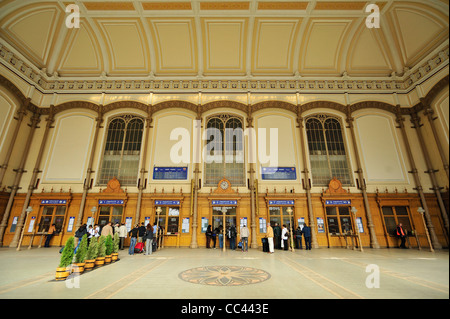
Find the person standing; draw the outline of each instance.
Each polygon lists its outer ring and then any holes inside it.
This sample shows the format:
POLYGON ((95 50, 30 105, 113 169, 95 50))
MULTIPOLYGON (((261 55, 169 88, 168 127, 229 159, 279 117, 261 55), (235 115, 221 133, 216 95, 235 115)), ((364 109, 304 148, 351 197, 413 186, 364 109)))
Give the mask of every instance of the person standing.
POLYGON ((107 237, 109 235, 111 235, 113 238, 113 229, 111 225, 111 224, 110 220, 102 229, 101 231, 101 235, 107 237))
POLYGON ((288 245, 289 232, 286 226, 287 225, 283 225, 281 236, 281 246, 284 250, 288 250, 289 244, 288 245))
POLYGON ((230 248, 231 250, 235 250, 236 248, 236 238, 237 234, 236 227, 233 225, 232 224, 229 230, 230 248))
POLYGON ((295 231, 296 242, 297 246, 296 248, 298 249, 302 249, 302 231, 299 225, 298 227, 295 231))
POLYGON ((248 252, 248 246, 249 230, 245 223, 240 231, 240 236, 242 244, 242 252, 248 252))
POLYGON ((125 239, 127 236, 127 229, 125 223, 122 223, 120 227, 119 228, 119 236, 120 242, 119 246, 121 250, 124 250, 124 243, 125 239))
POLYGON ((406 238, 406 230, 402 228, 402 223, 399 223, 396 229, 396 233, 397 237, 399 237, 401 241, 399 248, 403 248, 406 249, 407 247, 405 246, 406 238))
POLYGON ((80 228, 76 231, 75 236, 77 239, 77 245, 74 252, 76 253, 81 242, 82 238, 86 233, 87 235, 87 224, 84 224, 80 226, 80 228))
POLYGON ((211 240, 212 238, 212 234, 211 225, 208 225, 205 235, 206 235, 206 248, 211 248, 210 245, 211 240))
POLYGON ((213 244, 213 248, 216 249, 217 236, 219 233, 219 229, 216 227, 213 232, 212 235, 213 244))
POLYGON ((266 236, 268 240, 269 248, 269 252, 267 253, 274 253, 274 229, 270 226, 272 225, 268 224, 267 229, 266 236))
POLYGON ((143 237, 146 231, 146 228, 144 222, 142 222, 140 228, 139 226, 138 240, 136 241, 140 242, 143 242, 143 237))
POLYGON ((150 223, 147 225, 145 233, 143 237, 143 240, 145 240, 145 255, 147 255, 152 254, 152 250, 153 234, 153 228, 150 223))
POLYGON ((138 228, 138 224, 136 224, 133 229, 129 232, 130 237, 131 237, 129 249, 129 255, 134 255, 134 250, 137 240, 139 230, 138 228))
POLYGON ((274 239, 274 248, 277 249, 281 249, 281 235, 282 231, 278 223, 275 223, 275 226, 273 227, 274 239))
POLYGON ((56 231, 56 224, 52 224, 49 228, 47 232, 46 240, 45 243, 44 247, 50 247, 50 242, 56 231))
POLYGON ((305 242, 305 249, 307 250, 311 250, 311 229, 312 228, 308 227, 306 223, 304 223, 304 226, 302 231, 304 236, 305 242))

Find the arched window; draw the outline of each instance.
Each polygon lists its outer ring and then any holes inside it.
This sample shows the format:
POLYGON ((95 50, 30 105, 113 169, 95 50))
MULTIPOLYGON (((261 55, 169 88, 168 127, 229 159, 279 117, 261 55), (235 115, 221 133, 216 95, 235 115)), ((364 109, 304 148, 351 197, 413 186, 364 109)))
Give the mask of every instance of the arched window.
POLYGON ((204 179, 205 177, 204 186, 215 187, 222 178, 227 178, 233 186, 245 186, 244 144, 243 124, 242 119, 231 115, 223 114, 208 118, 206 126, 206 149, 204 169, 205 170, 204 179))
POLYGON ((336 117, 320 114, 311 116, 306 119, 306 130, 308 142, 309 154, 313 184, 315 186, 327 186, 330 180, 334 177, 340 180, 344 186, 351 186, 353 185, 351 172, 340 122, 336 117))
POLYGON ((144 122, 142 118, 131 115, 122 115, 111 119, 108 126, 106 141, 103 156, 98 184, 101 185, 106 185, 111 178, 115 177, 120 181, 121 185, 130 186, 136 186, 138 173, 139 168, 140 152, 143 134, 144 122))

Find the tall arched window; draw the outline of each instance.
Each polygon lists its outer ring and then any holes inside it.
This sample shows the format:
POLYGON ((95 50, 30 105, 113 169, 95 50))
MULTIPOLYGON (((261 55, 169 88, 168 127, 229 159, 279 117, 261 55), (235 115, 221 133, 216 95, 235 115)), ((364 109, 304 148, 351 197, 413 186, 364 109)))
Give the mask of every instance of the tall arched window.
POLYGON ((136 186, 138 173, 139 168, 140 152, 143 134, 144 122, 142 118, 131 115, 122 115, 111 119, 108 126, 106 141, 103 156, 98 184, 103 185, 107 184, 109 180, 115 177, 120 181, 121 185, 130 186, 136 186))
POLYGON ((216 186, 221 179, 227 178, 233 186, 245 186, 244 144, 243 125, 242 119, 235 116, 224 114, 213 116, 207 119, 206 130, 206 144, 204 184, 206 186, 216 186))
POLYGON ((306 119, 306 128, 312 177, 314 186, 327 186, 330 180, 334 177, 340 180, 344 186, 353 186, 352 177, 341 126, 340 122, 336 117, 320 114, 311 116, 306 119))

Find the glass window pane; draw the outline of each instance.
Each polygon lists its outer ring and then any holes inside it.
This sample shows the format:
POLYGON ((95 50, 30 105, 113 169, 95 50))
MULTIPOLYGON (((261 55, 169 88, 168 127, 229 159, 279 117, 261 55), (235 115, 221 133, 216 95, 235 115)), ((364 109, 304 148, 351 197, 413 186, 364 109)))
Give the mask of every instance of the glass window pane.
POLYGON ((282 225, 281 221, 281 217, 279 216, 272 216, 268 217, 270 218, 270 224, 273 228, 275 225, 276 222, 279 226, 282 225))
POLYGON ((395 209, 396 215, 408 215, 407 207, 403 206, 395 206, 395 209))
POLYGON ((339 215, 350 215, 350 207, 344 206, 340 206, 338 207, 339 213, 339 215))
POLYGON ((281 214, 280 209, 280 207, 269 207, 269 214, 272 215, 279 215, 281 214))
POLYGON ((337 215, 337 207, 333 206, 327 206, 326 209, 326 214, 329 215, 337 215))
POLYGON ((327 217, 327 220, 329 233, 337 233, 341 232, 339 230, 338 220, 337 217, 327 217))
POLYGON ((174 217, 170 216, 168 219, 167 229, 167 233, 171 233, 171 234, 179 232, 178 231, 178 227, 179 217, 174 217))
POLYGON ((340 219, 341 225, 341 229, 342 233, 345 233, 350 231, 353 230, 352 225, 352 221, 350 217, 342 217, 341 215, 340 219))
POLYGON ((394 215, 392 207, 386 206, 382 207, 383 216, 384 215, 394 215))
POLYGON ((43 210, 43 215, 52 215, 55 207, 53 206, 45 206, 43 210))
POLYGON ((61 232, 63 227, 64 221, 64 217, 62 216, 55 216, 53 222, 55 225, 56 230, 57 232, 61 232))
POLYGON ((110 206, 100 206, 100 210, 99 215, 108 215, 109 217, 111 208, 110 206))
POLYGON ((55 215, 65 215, 66 206, 57 206, 56 208, 55 215))
POLYGON ((396 229, 396 223, 394 217, 384 216, 386 226, 386 230, 389 235, 393 235, 396 229))

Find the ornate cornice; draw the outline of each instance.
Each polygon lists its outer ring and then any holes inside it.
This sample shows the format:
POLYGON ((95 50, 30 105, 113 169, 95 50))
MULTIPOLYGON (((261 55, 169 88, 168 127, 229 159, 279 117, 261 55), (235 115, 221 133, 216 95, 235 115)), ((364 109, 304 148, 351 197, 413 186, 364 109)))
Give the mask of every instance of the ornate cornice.
POLYGON ((398 76, 394 73, 389 77, 352 77, 345 74, 339 77, 319 78, 302 77, 301 75, 294 75, 279 79, 250 76, 226 79, 215 78, 207 79, 200 77, 184 77, 170 78, 151 75, 140 78, 114 78, 103 76, 96 78, 84 78, 80 79, 68 78, 59 78, 56 74, 50 77, 44 72, 17 56, 4 44, 0 42, 0 62, 37 89, 43 94, 56 93, 118 93, 122 92, 133 93, 147 93, 151 91, 155 93, 189 93, 201 91, 205 93, 221 92, 282 93, 288 94, 297 92, 308 93, 342 93, 346 92, 357 93, 407 93, 441 69, 449 64, 449 49, 448 44, 431 58, 419 65, 405 72, 402 76, 398 76))

